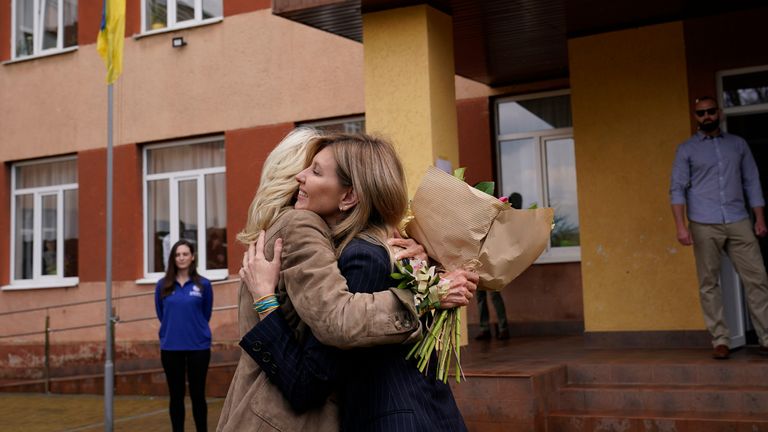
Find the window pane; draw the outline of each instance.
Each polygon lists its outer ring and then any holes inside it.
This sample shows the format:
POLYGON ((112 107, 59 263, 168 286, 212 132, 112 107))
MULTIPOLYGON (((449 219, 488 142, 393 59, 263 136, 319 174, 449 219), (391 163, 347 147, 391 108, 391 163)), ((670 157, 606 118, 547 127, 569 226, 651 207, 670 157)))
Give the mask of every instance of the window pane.
POLYGON ((516 192, 522 196, 522 208, 528 208, 533 205, 542 206, 540 181, 538 174, 538 159, 536 141, 532 138, 502 141, 500 145, 502 172, 502 194, 507 197, 516 192))
POLYGON ((312 126, 321 131, 328 132, 360 133, 365 133, 365 119, 360 120, 340 121, 337 123, 324 123, 313 125, 310 122, 308 125, 312 126))
POLYGON ((19 189, 77 183, 77 163, 75 159, 68 159, 66 160, 43 163, 38 163, 27 165, 21 165, 16 167, 16 189, 19 189))
POLYGON ((223 15, 222 8, 222 0, 203 0, 202 7, 203 7, 202 16, 203 19, 211 18, 216 17, 220 17, 223 15))
POLYGON ((569 95, 551 97, 518 101, 503 102, 498 104, 499 126, 499 134, 501 135, 563 128, 572 126, 570 99, 569 95))
POLYGON ((227 268, 227 249, 226 226, 226 182, 224 173, 205 176, 206 221, 206 254, 207 258, 206 269, 223 269, 227 268))
POLYGON ((42 217, 41 236, 42 240, 41 249, 41 275, 54 276, 58 275, 57 268, 57 247, 58 243, 57 216, 57 195, 46 195, 41 197, 42 217))
POLYGON ((170 231, 169 190, 169 185, 168 180, 147 181, 147 232, 148 237, 147 246, 147 264, 148 272, 152 273, 157 272, 164 272, 170 250, 170 231))
POLYGON ((78 17, 77 0, 64 0, 63 7, 64 7, 63 14, 64 36, 63 46, 66 47, 76 46, 78 43, 77 35, 78 27, 78 17))
POLYGON ((14 278, 18 280, 33 278, 33 239, 34 235, 33 226, 33 214, 34 210, 33 195, 31 194, 22 195, 16 196, 15 207, 15 225, 14 232, 15 236, 14 255, 14 278))
POLYGON ((177 146, 157 148, 148 150, 148 160, 147 165, 149 174, 184 171, 198 169, 216 167, 220 167, 225 165, 225 152, 223 140, 213 142, 182 146, 177 146))
POLYGON ((58 0, 47 0, 43 1, 42 18, 43 38, 42 45, 43 50, 57 47, 58 31, 58 6, 59 8, 58 0))
POLYGON ((198 245, 197 226, 198 228, 198 219, 197 180, 186 180, 178 182, 179 214, 179 238, 189 240, 197 249, 198 245))
POLYGON ((167 0, 146 0, 146 21, 145 25, 147 30, 152 30, 161 29, 167 27, 167 0))
POLYGON ((33 54, 33 41, 34 11, 33 0, 18 0, 16 4, 16 28, 15 34, 16 56, 19 57, 33 54))
POLYGON ((547 170, 549 198, 549 206, 555 209, 555 226, 551 235, 551 247, 571 247, 580 245, 575 163, 574 142, 572 138, 564 138, 562 139, 554 139, 546 141, 547 170))
POLYGON ((768 103, 768 70, 751 73, 723 77, 723 98, 725 107, 743 106, 768 103))
POLYGON ((78 220, 78 190, 68 190, 64 191, 64 225, 63 229, 64 239, 64 277, 74 277, 78 276, 78 241, 79 237, 78 220))
POLYGON ((195 16, 195 10, 194 6, 195 0, 177 0, 176 7, 176 21, 177 23, 190 20, 194 20, 195 16))

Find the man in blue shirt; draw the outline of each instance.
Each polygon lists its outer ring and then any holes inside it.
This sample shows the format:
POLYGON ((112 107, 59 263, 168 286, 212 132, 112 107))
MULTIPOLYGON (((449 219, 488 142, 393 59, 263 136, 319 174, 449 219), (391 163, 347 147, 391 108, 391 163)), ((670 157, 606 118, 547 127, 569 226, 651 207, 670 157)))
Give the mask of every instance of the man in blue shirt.
POLYGON ((715 100, 709 96, 696 99, 694 113, 700 129, 690 138, 678 146, 673 167, 670 191, 671 205, 677 229, 677 239, 683 246, 693 245, 700 288, 700 299, 706 325, 713 338, 713 358, 726 360, 729 356, 729 331, 724 319, 721 288, 719 283, 721 254, 724 250, 729 256, 745 288, 749 310, 760 342, 759 353, 768 356, 768 279, 756 236, 765 236, 767 231, 764 216, 764 201, 757 167, 747 143, 740 137, 721 131, 719 126, 721 113, 715 100), (755 221, 753 226, 745 202, 745 196, 754 213, 755 221), (686 205, 687 209, 688 227, 685 221, 686 205))

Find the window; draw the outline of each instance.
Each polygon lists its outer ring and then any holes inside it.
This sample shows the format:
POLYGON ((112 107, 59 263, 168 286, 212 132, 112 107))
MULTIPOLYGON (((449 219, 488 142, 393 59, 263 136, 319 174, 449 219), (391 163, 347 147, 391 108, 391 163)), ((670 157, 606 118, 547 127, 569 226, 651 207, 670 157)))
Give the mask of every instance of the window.
POLYGON ((222 17, 222 4, 223 0, 143 0, 142 5, 142 26, 143 32, 149 32, 169 28, 175 28, 192 26, 222 17))
POLYGON ((171 247, 179 239, 186 239, 195 245, 198 271, 209 278, 220 279, 227 276, 226 196, 225 163, 225 150, 223 136, 149 146, 144 149, 145 273, 147 278, 158 279, 164 275, 171 247))
POLYGON ((16 58, 53 52, 77 45, 77 33, 78 19, 77 0, 12 0, 13 34, 12 57, 16 58))
MULTIPOLYGON (((496 102, 497 133, 496 142, 498 155, 499 189, 504 197, 520 193, 521 209, 535 206, 553 207, 555 211, 555 225, 547 249, 537 262, 559 262, 580 260, 580 239, 574 146, 570 101, 570 96, 565 91, 530 97, 501 99, 496 102)), ((515 203, 515 199, 511 197, 510 202, 515 203)))
POLYGON ((78 199, 77 160, 73 157, 16 163, 12 169, 12 197, 11 204, 12 226, 11 255, 11 286, 26 287, 76 286, 78 280, 78 199))
POLYGON ((354 116, 350 117, 338 118, 334 119, 303 123, 300 125, 313 127, 321 131, 328 132, 360 133, 365 132, 365 116, 354 116))

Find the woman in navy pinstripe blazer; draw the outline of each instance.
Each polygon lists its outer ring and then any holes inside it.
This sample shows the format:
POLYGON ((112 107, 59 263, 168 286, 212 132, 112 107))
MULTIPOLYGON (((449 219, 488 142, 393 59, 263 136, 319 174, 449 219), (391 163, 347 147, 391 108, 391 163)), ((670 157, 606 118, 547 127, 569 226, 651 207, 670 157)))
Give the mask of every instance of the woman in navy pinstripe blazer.
MULTIPOLYGON (((394 345, 342 351, 322 345, 309 332, 302 341, 295 339, 281 312, 265 313, 260 322, 241 340, 241 345, 263 369, 297 411, 302 411, 322 404, 331 392, 336 391, 340 408, 341 430, 349 431, 465 431, 466 427, 448 385, 436 380, 433 369, 426 377, 418 371, 414 362, 404 360, 410 346, 394 345)), ((386 290, 391 284, 392 259, 386 241, 405 212, 407 200, 403 169, 392 146, 387 142, 364 135, 339 134, 320 139, 310 151, 314 156, 313 163, 296 177, 300 184, 296 208, 310 210, 321 216, 332 228, 339 256, 339 268, 346 279, 351 292, 370 293, 386 290)), ((262 260, 259 284, 263 284, 263 292, 274 292, 275 268, 279 269, 279 256, 271 263, 262 260)))

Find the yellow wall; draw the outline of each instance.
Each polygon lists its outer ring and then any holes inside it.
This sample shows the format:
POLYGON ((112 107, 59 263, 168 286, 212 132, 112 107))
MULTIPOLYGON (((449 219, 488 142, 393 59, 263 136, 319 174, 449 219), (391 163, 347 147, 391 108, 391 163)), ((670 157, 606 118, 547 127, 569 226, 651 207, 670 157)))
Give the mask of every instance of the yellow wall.
POLYGON ((368 132, 377 133, 389 138, 394 142, 403 161, 411 196, 428 166, 434 165, 437 158, 449 160, 456 169, 458 162, 458 135, 456 119, 456 102, 451 17, 428 6, 422 5, 367 14, 363 16, 366 127, 368 132))
POLYGON ((682 22, 671 23, 569 40, 569 51, 582 243, 582 266, 585 331, 622 331, 703 329, 692 250, 677 244, 668 198, 670 172, 676 146, 690 135, 684 39, 682 22))

